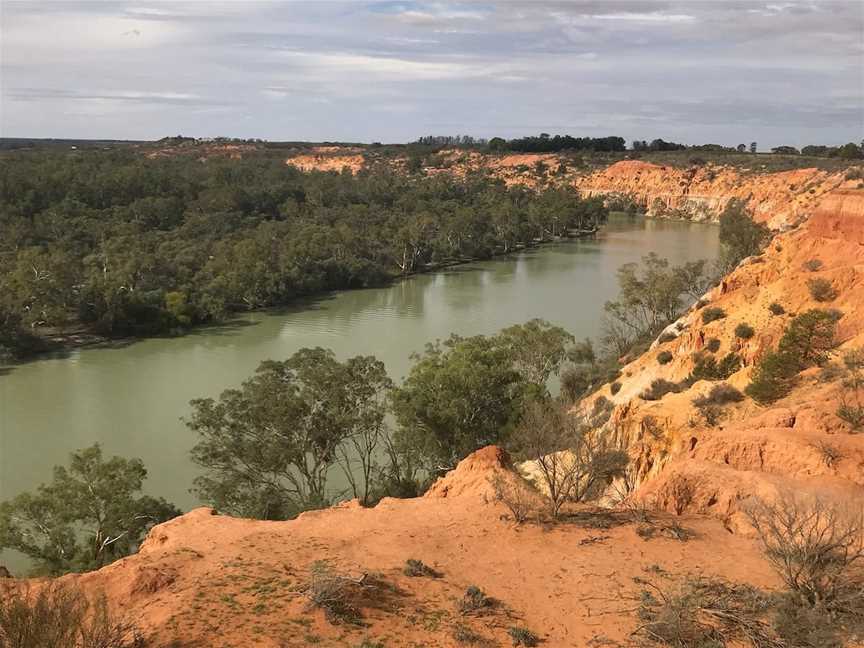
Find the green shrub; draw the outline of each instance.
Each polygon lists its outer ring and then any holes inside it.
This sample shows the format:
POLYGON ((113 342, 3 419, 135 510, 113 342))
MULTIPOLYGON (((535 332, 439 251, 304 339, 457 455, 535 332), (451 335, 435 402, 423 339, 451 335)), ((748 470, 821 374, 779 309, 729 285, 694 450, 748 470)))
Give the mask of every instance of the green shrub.
POLYGON ((662 399, 662 397, 669 393, 677 393, 682 390, 679 384, 661 378, 653 381, 648 389, 644 390, 640 395, 640 398, 647 401, 654 401, 662 399))
POLYGON ((849 424, 853 431, 857 431, 864 427, 864 406, 857 404, 852 404, 843 402, 837 409, 837 416, 849 424))
POLYGON ((755 333, 753 327, 746 323, 741 322, 737 325, 734 331, 736 337, 744 340, 751 339, 755 333))
POLYGON ((779 351, 787 351, 795 357, 799 358, 802 365, 801 370, 814 365, 822 366, 828 359, 830 351, 836 346, 835 337, 837 318, 832 311, 812 309, 793 318, 780 341, 779 346, 779 351))
POLYGON ((462 598, 459 602, 458 607, 459 611, 463 613, 477 612, 492 607, 494 600, 488 597, 482 589, 475 585, 471 585, 466 590, 462 598))
POLYGON ((803 314, 796 316, 789 325, 780 341, 778 351, 767 353, 757 366, 753 374, 752 381, 745 391, 750 396, 756 401, 764 404, 776 401, 789 393, 799 372, 814 365, 822 366, 827 360, 829 352, 835 345, 836 319, 829 311, 813 309, 803 314))
POLYGON ((768 307, 769 310, 773 315, 778 316, 785 314, 785 310, 783 306, 777 302, 772 302, 768 307))
POLYGON ((674 340, 677 338, 676 334, 670 331, 664 331, 658 338, 658 343, 663 344, 674 340))
POLYGON ((707 395, 699 396, 692 401, 698 407, 712 404, 722 406, 730 403, 739 402, 744 399, 744 395, 737 389, 733 386, 726 383, 722 383, 712 387, 710 391, 707 395))
POLYGON ((741 362, 740 357, 736 354, 731 352, 727 354, 718 362, 716 358, 702 353, 696 353, 695 358, 694 367, 689 378, 692 383, 698 380, 708 380, 713 381, 720 380, 724 380, 739 370, 741 366, 741 362))
POLYGON ((612 395, 616 395, 620 390, 622 386, 621 383, 616 381, 617 382, 613 382, 610 386, 610 391, 612 395))
POLYGON ((665 365, 672 361, 673 357, 672 353, 668 351, 663 351, 657 355, 657 360, 660 365, 665 365))
POLYGON ((829 280, 822 278, 815 278, 807 281, 807 284, 811 297, 818 302, 826 302, 833 301, 837 296, 837 292, 829 280))
POLYGON ((810 272, 815 272, 821 269, 823 265, 822 261, 814 258, 807 261, 802 265, 804 269, 810 272))
POLYGON ((794 383, 794 378, 801 369, 800 361, 788 352, 772 351, 764 356, 754 371, 750 383, 745 390, 745 393, 759 403, 765 404, 773 402, 788 394, 794 383))
POLYGON ((715 337, 709 339, 706 343, 705 348, 708 352, 715 353, 720 349, 721 343, 719 339, 715 337))
POLYGON ((474 631, 471 627, 461 623, 456 623, 452 629, 452 634, 453 638, 457 643, 464 644, 478 644, 483 642, 483 637, 474 631))
POLYGON ((406 576, 415 577, 424 577, 439 578, 441 574, 421 561, 416 559, 407 559, 403 568, 403 572, 406 576))
POLYGON ((722 308, 716 307, 711 307, 703 310, 701 315, 703 324, 705 324, 722 319, 726 317, 726 313, 722 308))
POLYGON ((532 647, 539 645, 539 637, 528 629, 515 626, 513 626, 508 629, 508 633, 511 638, 513 647, 521 646, 532 647))
POLYGON ((721 420, 724 415, 723 407, 729 403, 738 402, 744 399, 744 395, 738 390, 730 385, 724 383, 713 386, 708 394, 693 399, 693 403, 709 426, 714 426, 721 420))

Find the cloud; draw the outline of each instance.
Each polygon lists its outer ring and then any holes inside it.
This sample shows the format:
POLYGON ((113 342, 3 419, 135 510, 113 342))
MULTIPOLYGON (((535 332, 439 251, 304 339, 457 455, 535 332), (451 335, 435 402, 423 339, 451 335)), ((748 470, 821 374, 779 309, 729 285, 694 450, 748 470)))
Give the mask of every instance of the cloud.
POLYGON ((444 128, 486 136, 569 130, 573 135, 618 133, 628 139, 677 138, 691 142, 760 140, 760 145, 858 140, 864 127, 864 44, 861 37, 864 21, 860 4, 851 1, 731 0, 722 3, 679 0, 518 0, 480 2, 399 0, 392 2, 333 0, 326 2, 99 2, 67 0, 60 2, 5 2, 2 14, 1 126, 2 134, 141 138, 169 133, 244 135, 277 139, 399 140, 444 128))

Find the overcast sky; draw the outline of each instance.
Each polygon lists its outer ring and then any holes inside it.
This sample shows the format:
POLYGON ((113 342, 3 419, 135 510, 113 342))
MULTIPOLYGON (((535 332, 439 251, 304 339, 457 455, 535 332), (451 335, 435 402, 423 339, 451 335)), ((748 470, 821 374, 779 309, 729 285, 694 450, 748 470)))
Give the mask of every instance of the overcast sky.
POLYGON ((17 2, 2 0, 2 93, 1 136, 153 139, 168 135, 257 137, 276 140, 406 141, 427 133, 510 137, 541 132, 648 139, 734 144, 758 140, 761 149, 781 144, 842 143, 864 138, 864 2, 826 1, 792 2, 655 2, 632 0, 489 2, 334 1, 296 2, 82 2, 78 0, 17 2))

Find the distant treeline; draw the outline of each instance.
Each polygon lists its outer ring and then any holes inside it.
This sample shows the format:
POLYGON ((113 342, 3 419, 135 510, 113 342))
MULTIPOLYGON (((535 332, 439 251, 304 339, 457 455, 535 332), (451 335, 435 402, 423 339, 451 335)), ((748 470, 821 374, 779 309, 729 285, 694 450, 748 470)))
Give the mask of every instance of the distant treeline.
POLYGON ((381 284, 394 277, 468 259, 483 259, 578 229, 592 229, 607 216, 601 199, 581 199, 572 188, 549 189, 541 192, 507 186, 486 176, 472 176, 464 181, 393 173, 383 169, 360 173, 304 173, 275 158, 253 156, 239 160, 212 158, 204 162, 189 156, 148 159, 131 149, 61 151, 49 149, 4 154, 0 177, 0 349, 26 350, 40 331, 62 332, 76 325, 108 336, 156 334, 216 320, 231 312, 283 304, 298 297, 330 290, 381 284))
POLYGON ((622 137, 612 136, 599 138, 587 137, 581 137, 575 138, 568 135, 559 135, 551 136, 546 133, 542 133, 538 136, 531 136, 508 140, 498 137, 490 139, 488 144, 491 151, 502 151, 506 150, 518 152, 557 152, 567 150, 573 150, 607 152, 626 151, 626 142, 622 137))
POLYGON ((801 155, 811 157, 824 157, 846 159, 864 159, 864 140, 859 146, 851 142, 841 146, 808 145, 800 149, 790 146, 783 146, 772 148, 772 152, 776 154, 801 155))

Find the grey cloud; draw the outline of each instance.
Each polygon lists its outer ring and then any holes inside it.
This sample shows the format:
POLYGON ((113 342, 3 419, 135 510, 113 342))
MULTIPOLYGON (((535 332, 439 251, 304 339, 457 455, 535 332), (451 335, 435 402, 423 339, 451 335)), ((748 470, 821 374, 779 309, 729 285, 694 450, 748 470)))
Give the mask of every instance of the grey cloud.
POLYGON ((864 136, 864 17, 859 2, 564 0, 489 2, 170 2, 5 2, 3 11, 2 134, 144 138, 179 132, 195 135, 231 135, 286 139, 400 140, 443 128, 485 136, 568 130, 573 134, 620 134, 628 139, 661 137, 729 143, 760 137, 766 144, 849 141, 864 136))

